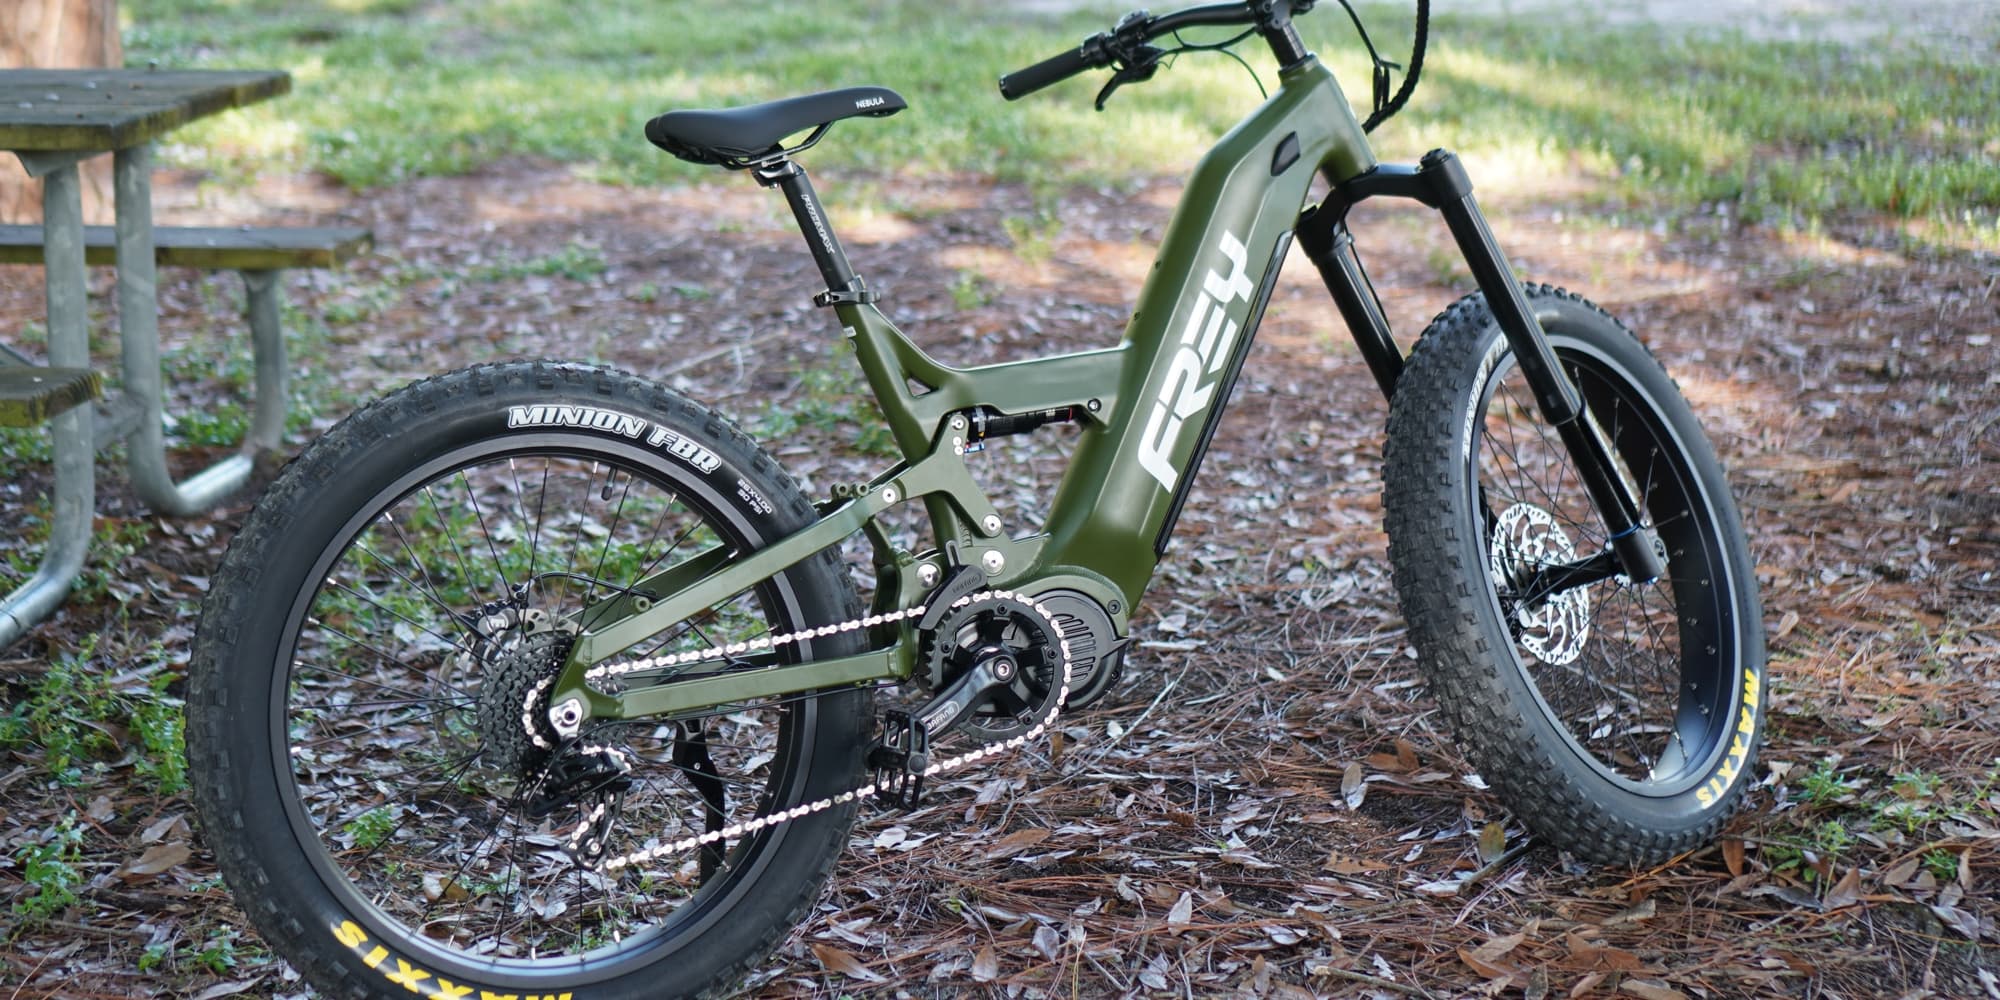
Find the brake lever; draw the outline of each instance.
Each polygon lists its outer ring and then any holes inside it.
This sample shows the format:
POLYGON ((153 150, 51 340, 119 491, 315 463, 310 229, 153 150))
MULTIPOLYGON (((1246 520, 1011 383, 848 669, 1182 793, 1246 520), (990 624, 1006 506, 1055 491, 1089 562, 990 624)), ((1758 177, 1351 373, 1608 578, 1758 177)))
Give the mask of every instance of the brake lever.
POLYGON ((1123 84, 1148 81, 1156 74, 1163 51, 1151 45, 1141 45, 1130 50, 1095 99, 1095 109, 1102 113, 1110 96, 1123 84))

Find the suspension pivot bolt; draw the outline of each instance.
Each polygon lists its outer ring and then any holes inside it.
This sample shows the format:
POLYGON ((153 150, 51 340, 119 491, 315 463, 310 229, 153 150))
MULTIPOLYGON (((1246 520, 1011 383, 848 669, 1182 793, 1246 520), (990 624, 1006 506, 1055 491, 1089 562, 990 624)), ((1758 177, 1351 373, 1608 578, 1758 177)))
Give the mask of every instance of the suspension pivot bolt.
POLYGON ((982 522, 982 526, 987 534, 992 535, 998 534, 1001 530, 1003 525, 1001 519, 996 515, 987 515, 982 522))
POLYGON ((574 737, 579 730, 584 714, 582 703, 577 699, 571 698, 549 710, 549 719, 552 727, 563 737, 574 737))
POLYGON ((997 575, 1005 569, 1005 556, 997 550, 988 550, 981 555, 981 565, 988 576, 997 575))

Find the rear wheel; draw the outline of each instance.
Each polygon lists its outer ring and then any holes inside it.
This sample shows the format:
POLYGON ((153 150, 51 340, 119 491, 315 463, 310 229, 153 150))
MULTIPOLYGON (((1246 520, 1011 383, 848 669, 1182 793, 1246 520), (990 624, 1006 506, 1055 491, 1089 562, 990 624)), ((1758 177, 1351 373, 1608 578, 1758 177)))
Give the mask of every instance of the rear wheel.
POLYGON ((1531 829, 1567 850, 1600 862, 1646 864, 1683 852, 1712 838, 1743 794, 1762 734, 1765 657, 1753 567, 1722 469, 1673 381, 1627 330, 1595 306, 1553 288, 1528 288, 1530 301, 1564 370, 1579 389, 1665 550, 1667 572, 1655 582, 1599 573, 1585 584, 1551 571, 1603 553, 1609 539, 1554 427, 1545 423, 1511 350, 1481 295, 1462 300, 1426 330, 1395 390, 1386 451, 1387 526, 1397 591, 1429 684, 1476 767, 1531 829))
MULTIPOLYGON (((852 804, 677 853, 650 856, 668 845, 858 785, 867 697, 856 690, 750 705, 702 720, 601 725, 565 742, 548 727, 544 697, 591 603, 687 559, 736 559, 805 525, 812 509, 776 465, 718 417, 653 384, 605 370, 526 363, 476 368, 417 383, 347 419, 290 465, 244 525, 217 574, 198 635, 189 704, 189 754, 203 826, 229 883, 268 941, 328 995, 685 996, 734 982, 810 907, 853 823, 852 804), (643 851, 646 861, 603 870, 594 861, 643 851)), ((859 617, 854 591, 838 564, 824 553, 657 636, 632 655, 700 649, 859 617)), ((855 632, 781 645, 784 660, 857 652, 855 632)))

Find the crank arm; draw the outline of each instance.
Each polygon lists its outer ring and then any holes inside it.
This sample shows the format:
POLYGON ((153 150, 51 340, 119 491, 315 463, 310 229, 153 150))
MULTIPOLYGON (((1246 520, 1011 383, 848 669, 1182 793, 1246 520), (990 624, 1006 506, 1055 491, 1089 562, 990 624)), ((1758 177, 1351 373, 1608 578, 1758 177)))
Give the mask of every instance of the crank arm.
POLYGON ((1020 667, 1012 657, 1002 656, 981 661, 912 714, 927 734, 942 735, 968 718, 982 702, 984 693, 995 688, 1010 686, 1019 675, 1020 667))

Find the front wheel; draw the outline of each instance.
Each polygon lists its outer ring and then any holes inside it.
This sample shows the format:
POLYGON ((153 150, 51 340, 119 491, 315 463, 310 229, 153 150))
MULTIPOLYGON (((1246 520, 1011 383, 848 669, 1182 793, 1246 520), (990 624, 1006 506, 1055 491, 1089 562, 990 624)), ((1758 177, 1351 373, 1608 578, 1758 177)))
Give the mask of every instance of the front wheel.
MULTIPOLYGON (((327 996, 658 998, 694 995, 738 980, 812 904, 853 823, 851 802, 762 829, 747 821, 838 794, 858 784, 869 701, 859 689, 731 706, 706 718, 601 723, 566 741, 547 726, 546 692, 594 603, 675 566, 723 565, 804 527, 813 511, 788 475, 720 417, 647 381, 605 370, 544 362, 476 367, 412 385, 346 419, 289 465, 241 528, 214 579, 195 644, 187 711, 190 771, 204 834, 240 903, 267 940, 327 996)), ((652 638, 634 656, 708 649, 860 617, 852 585, 834 557, 822 552, 652 638)), ((859 652, 858 632, 783 644, 780 662, 859 652)))
POLYGON ((1664 549, 1667 573, 1652 582, 1611 575, 1578 585, 1549 569, 1583 562, 1608 548, 1607 533, 1555 428, 1544 420, 1508 342, 1480 294, 1463 299, 1427 328, 1395 389, 1386 448, 1386 521, 1396 588, 1426 680, 1474 765, 1532 831, 1567 850, 1600 863, 1653 864, 1712 839, 1744 793, 1762 734, 1765 658, 1753 565, 1721 466, 1674 382, 1624 327, 1589 302, 1549 287, 1529 287, 1528 298, 1561 366, 1580 392, 1664 549))

